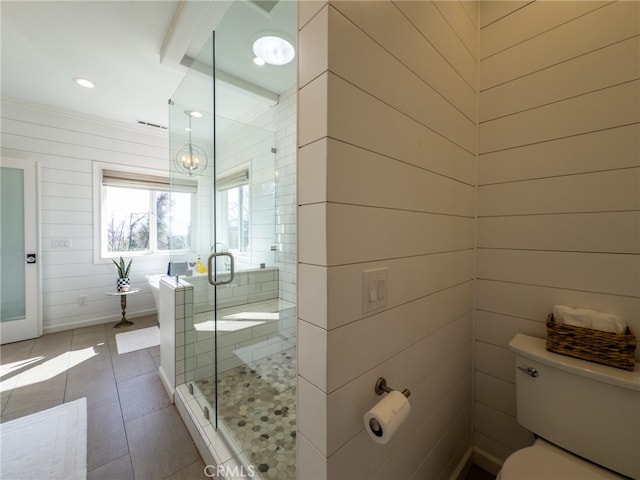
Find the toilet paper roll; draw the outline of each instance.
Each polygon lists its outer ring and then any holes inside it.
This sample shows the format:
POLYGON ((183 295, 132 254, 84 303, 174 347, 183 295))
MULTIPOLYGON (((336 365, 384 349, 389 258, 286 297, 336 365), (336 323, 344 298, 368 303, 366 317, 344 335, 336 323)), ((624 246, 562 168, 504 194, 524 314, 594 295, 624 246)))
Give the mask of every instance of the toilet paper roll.
POLYGON ((395 390, 390 392, 370 410, 364 414, 364 419, 365 429, 373 440, 381 444, 386 444, 390 440, 410 414, 410 405, 408 399, 400 392, 395 390))

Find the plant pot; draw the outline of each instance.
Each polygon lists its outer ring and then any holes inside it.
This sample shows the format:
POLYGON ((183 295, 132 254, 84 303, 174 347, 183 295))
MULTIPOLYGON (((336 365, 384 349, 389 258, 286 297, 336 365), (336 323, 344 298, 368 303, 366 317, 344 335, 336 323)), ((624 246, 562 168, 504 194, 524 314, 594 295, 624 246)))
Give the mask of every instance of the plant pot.
POLYGON ((130 282, 129 278, 118 278, 116 284, 116 290, 119 292, 125 292, 129 291, 130 283, 130 282))

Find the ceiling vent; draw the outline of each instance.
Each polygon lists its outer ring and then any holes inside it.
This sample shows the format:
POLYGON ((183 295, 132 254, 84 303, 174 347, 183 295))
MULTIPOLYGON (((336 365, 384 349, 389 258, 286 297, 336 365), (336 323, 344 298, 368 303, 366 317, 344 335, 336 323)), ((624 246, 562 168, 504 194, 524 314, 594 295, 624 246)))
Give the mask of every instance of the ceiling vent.
POLYGON ((252 3, 268 14, 270 14, 272 10, 278 2, 280 0, 252 0, 252 3))
POLYGON ((137 124, 147 126, 159 129, 166 130, 168 129, 168 127, 144 121, 137 120, 137 124))

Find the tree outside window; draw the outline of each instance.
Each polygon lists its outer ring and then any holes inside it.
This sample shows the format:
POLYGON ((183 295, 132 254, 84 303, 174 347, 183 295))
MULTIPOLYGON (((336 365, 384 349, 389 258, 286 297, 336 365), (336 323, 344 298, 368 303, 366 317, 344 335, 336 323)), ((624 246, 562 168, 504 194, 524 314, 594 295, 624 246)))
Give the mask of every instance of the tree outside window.
POLYGON ((103 227, 106 231, 106 256, 128 252, 157 252, 189 249, 191 242, 191 193, 162 191, 112 186, 104 186, 104 220, 103 227))

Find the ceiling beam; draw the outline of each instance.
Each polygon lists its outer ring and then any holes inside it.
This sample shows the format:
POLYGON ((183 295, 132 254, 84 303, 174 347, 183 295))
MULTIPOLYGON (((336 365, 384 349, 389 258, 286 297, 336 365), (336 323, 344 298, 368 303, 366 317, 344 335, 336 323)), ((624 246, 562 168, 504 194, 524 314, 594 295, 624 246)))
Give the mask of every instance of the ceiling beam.
POLYGON ((170 26, 166 34, 160 49, 160 63, 172 66, 179 66, 184 56, 190 53, 190 49, 195 48, 199 50, 215 29, 231 4, 231 1, 222 1, 180 0, 177 4, 170 26))

